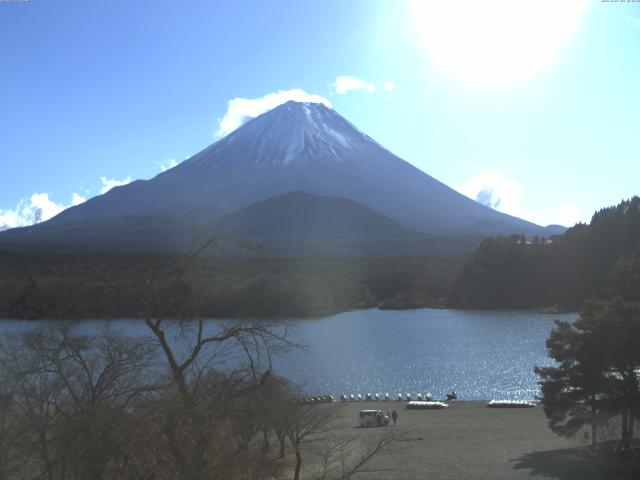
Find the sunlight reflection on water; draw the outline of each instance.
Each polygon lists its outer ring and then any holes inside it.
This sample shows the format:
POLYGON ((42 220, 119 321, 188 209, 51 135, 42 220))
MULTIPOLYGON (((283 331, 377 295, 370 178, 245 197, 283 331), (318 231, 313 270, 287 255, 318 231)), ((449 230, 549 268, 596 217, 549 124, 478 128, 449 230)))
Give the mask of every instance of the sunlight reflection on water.
MULTIPOLYGON (((366 310, 352 311, 318 319, 290 320, 295 339, 309 346, 302 350, 294 350, 274 359, 274 371, 297 382, 310 394, 333 394, 336 398, 341 394, 389 393, 394 399, 398 393, 431 393, 437 398, 443 398, 448 391, 456 391, 460 399, 532 399, 539 391, 532 367, 551 363, 546 354, 545 341, 556 319, 574 320, 577 314, 546 315, 524 311, 481 311, 418 309, 398 311, 366 310)), ((147 334, 146 328, 141 320, 121 320, 111 322, 112 326, 134 335, 147 334)), ((0 333, 25 329, 39 322, 0 321, 0 333)), ((105 324, 101 321, 81 322, 83 330, 92 331, 105 324)), ((212 327, 221 321, 211 320, 212 327)))
POLYGON ((472 311, 421 309, 417 310, 391 311, 369 310, 349 312, 317 320, 293 321, 297 336, 310 345, 306 351, 294 351, 275 361, 276 371, 301 383, 309 392, 339 394, 344 393, 390 393, 394 398, 397 393, 430 393, 442 398, 448 391, 455 390, 461 399, 488 399, 493 398, 528 399, 538 394, 538 388, 532 366, 551 364, 546 354, 545 341, 557 318, 576 319, 576 314, 548 315, 519 311, 472 311))

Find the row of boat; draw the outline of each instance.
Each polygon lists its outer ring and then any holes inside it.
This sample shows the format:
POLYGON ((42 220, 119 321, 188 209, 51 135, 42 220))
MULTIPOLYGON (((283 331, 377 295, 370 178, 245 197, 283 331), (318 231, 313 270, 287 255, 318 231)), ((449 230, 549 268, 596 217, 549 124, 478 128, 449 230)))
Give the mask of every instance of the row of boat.
MULTIPOLYGON (((368 401, 387 401, 391 400, 389 393, 380 394, 376 393, 373 394, 369 393, 364 396, 360 394, 342 394, 339 399, 344 402, 351 401, 349 402, 368 401)), ((414 399, 418 401, 430 401, 433 399, 432 394, 428 393, 422 394, 418 393, 414 396, 409 393, 404 394, 398 393, 394 400, 401 401, 405 401, 410 402, 414 399)))
MULTIPOLYGON (((449 405, 443 402, 434 401, 430 393, 423 394, 419 393, 414 396, 411 394, 408 393, 404 394, 397 394, 395 400, 408 402, 405 408, 412 409, 435 409, 448 408, 449 405)), ((491 400, 485 404, 489 408, 532 408, 536 407, 537 403, 533 401, 521 400, 491 400)), ((358 394, 342 394, 339 399, 343 402, 382 401, 387 401, 391 400, 389 393, 379 394, 369 394, 364 395, 358 394)), ((312 396, 299 400, 299 403, 305 404, 318 403, 330 403, 334 401, 333 395, 324 395, 322 396, 312 396)))
POLYGON ((536 407, 536 402, 524 400, 491 400, 485 405, 489 408, 532 408, 536 407))
POLYGON ((298 400, 298 402, 302 404, 323 403, 330 403, 334 401, 334 397, 331 395, 324 395, 322 396, 314 396, 308 397, 298 400))

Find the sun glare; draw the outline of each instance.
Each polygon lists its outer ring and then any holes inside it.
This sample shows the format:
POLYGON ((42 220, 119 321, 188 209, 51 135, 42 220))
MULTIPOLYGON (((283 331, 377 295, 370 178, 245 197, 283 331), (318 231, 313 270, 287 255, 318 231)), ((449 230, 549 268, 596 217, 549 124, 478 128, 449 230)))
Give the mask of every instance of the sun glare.
POLYGON ((431 61, 440 71, 472 86, 504 86, 530 78, 549 65, 574 32, 588 5, 587 0, 565 0, 561 1, 547 0, 525 1, 503 0, 462 0, 449 2, 442 0, 411 0, 410 11, 418 36, 426 48, 431 61))

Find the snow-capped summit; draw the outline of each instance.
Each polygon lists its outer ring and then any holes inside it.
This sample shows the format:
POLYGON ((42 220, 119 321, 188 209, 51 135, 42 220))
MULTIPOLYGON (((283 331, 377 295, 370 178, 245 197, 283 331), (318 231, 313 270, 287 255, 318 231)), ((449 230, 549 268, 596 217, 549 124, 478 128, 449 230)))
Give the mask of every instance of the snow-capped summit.
POLYGON ((305 103, 289 101, 249 121, 219 141, 182 164, 174 173, 187 171, 205 173, 221 168, 241 165, 245 168, 252 166, 258 168, 283 167, 292 162, 330 162, 341 161, 360 155, 365 155, 378 147, 376 143, 333 110, 320 103, 305 103))

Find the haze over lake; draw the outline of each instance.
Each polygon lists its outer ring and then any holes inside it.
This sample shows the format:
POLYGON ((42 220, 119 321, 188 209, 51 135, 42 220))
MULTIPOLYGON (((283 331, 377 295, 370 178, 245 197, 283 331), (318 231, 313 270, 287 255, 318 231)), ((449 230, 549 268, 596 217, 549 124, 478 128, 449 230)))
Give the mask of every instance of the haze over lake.
MULTIPOLYGON (((310 394, 331 394, 337 397, 342 393, 411 393, 431 393, 438 397, 444 396, 448 391, 455 390, 461 399, 531 399, 539 392, 532 366, 551 364, 544 346, 556 319, 575 320, 577 314, 547 315, 524 311, 482 311, 423 309, 395 311, 370 309, 347 312, 318 319, 290 320, 294 338, 307 346, 303 349, 291 351, 274 359, 275 372, 297 382, 310 394)), ((120 320, 110 324, 132 334, 147 333, 142 320, 120 320)), ((0 323, 1 334, 26 328, 35 323, 8 320, 0 323)), ((81 325, 90 331, 105 324, 100 321, 86 321, 81 325)), ((221 321, 211 320, 212 326, 221 321)))

